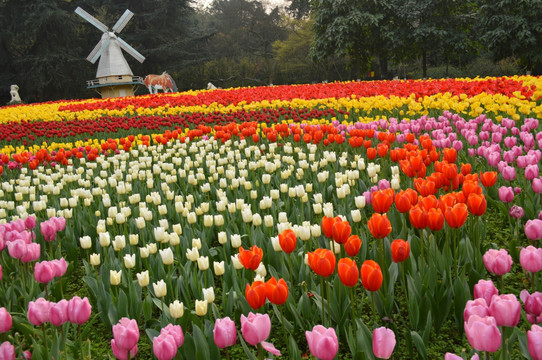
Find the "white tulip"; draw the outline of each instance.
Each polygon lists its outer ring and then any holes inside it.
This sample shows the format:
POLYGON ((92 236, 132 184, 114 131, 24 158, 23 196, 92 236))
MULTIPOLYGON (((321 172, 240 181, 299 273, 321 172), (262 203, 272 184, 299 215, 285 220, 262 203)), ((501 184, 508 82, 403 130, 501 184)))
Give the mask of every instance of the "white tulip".
POLYGON ((222 276, 225 272, 225 265, 224 261, 220 261, 222 262, 213 262, 214 271, 216 276, 222 276))
POLYGON ((199 254, 198 249, 194 247, 194 248, 186 250, 186 255, 187 259, 194 262, 195 260, 196 262, 199 257, 199 254))
POLYGON ((93 266, 99 266, 100 264, 100 254, 99 254, 94 253, 90 255, 90 264, 93 266))
POLYGON ((156 283, 153 283, 153 289, 155 293, 156 297, 160 298, 166 296, 167 292, 167 288, 165 283, 164 280, 161 280, 156 283))
POLYGON ((80 242, 81 248, 86 249, 87 249, 91 248, 92 244, 92 242, 90 236, 84 236, 80 238, 80 242))
POLYGON ((147 270, 144 271, 136 274, 137 279, 140 286, 141 287, 145 287, 149 285, 149 271, 147 270))
POLYGON ((110 281, 111 285, 119 285, 121 281, 122 274, 122 270, 118 271, 112 270, 110 270, 110 281))
POLYGON ((221 245, 225 245, 223 244, 227 243, 227 236, 226 232, 222 231, 218 233, 218 240, 221 245))
POLYGON ((172 250, 169 246, 168 248, 162 250, 161 248, 159 251, 161 258, 164 265, 169 265, 173 264, 174 260, 174 258, 172 250))
POLYGON ((214 289, 213 287, 208 287, 210 288, 204 288, 202 289, 204 298, 209 304, 214 302, 215 298, 214 289))
POLYGON ((110 234, 107 232, 103 232, 99 233, 99 242, 102 247, 108 247, 110 244, 110 234))
POLYGON ((180 318, 183 316, 184 312, 184 306, 183 302, 179 302, 179 300, 176 300, 168 306, 170 311, 171 317, 175 319, 180 318))
POLYGON ((239 262, 238 254, 236 254, 231 256, 232 263, 235 269, 238 270, 242 269, 244 267, 240 261, 239 262))
POLYGON ((232 234, 230 237, 231 246, 234 248, 238 248, 240 247, 242 243, 241 242, 241 236, 238 234, 232 234))
POLYGON ((209 258, 206 256, 200 256, 197 260, 198 267, 200 271, 204 271, 208 269, 209 267, 209 258))
POLYGON ((131 269, 131 268, 135 267, 136 262, 136 258, 135 254, 129 255, 131 254, 125 254, 123 260, 124 258, 124 264, 127 269, 131 269))
POLYGON ((196 313, 198 316, 202 316, 206 315, 207 311, 207 307, 208 303, 206 300, 200 301, 201 300, 196 300, 195 303, 195 307, 196 313))
POLYGON ((117 235, 114 240, 113 243, 114 250, 117 251, 123 250, 125 248, 126 244, 125 236, 123 235, 117 235))

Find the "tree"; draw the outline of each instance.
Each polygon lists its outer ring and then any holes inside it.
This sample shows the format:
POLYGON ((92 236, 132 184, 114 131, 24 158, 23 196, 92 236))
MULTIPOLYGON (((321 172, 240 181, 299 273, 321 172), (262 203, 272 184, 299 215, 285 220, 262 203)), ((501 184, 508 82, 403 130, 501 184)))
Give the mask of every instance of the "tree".
MULTIPOLYGON (((320 63, 331 56, 347 56, 350 64, 354 69, 356 75, 359 79, 362 73, 368 71, 378 37, 377 29, 384 15, 376 11, 374 1, 370 0, 313 0, 312 5, 312 11, 314 19, 313 29, 315 37, 310 57, 313 61, 320 63)), ((380 42, 379 46, 387 46, 380 42)))
POLYGON ((311 7, 310 2, 310 0, 290 0, 290 3, 287 8, 288 12, 296 19, 299 20, 308 16, 310 12, 311 7))
POLYGON ((542 45, 542 0, 501 0, 493 1, 481 0, 479 21, 483 33, 481 39, 486 48, 492 52, 494 60, 502 60, 511 57, 516 57, 525 70, 538 74, 542 74, 542 53, 540 49, 542 45))

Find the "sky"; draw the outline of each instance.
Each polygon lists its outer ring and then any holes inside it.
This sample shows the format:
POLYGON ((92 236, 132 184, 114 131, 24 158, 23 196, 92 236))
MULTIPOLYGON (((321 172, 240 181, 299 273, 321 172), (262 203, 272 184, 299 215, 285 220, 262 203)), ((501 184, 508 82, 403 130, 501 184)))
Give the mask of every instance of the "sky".
MULTIPOLYGON (((208 8, 213 1, 214 0, 193 0, 194 4, 198 7, 203 8, 208 8)), ((269 3, 272 7, 277 6, 283 5, 287 2, 284 0, 262 0, 264 1, 259 1, 262 2, 269 3)))

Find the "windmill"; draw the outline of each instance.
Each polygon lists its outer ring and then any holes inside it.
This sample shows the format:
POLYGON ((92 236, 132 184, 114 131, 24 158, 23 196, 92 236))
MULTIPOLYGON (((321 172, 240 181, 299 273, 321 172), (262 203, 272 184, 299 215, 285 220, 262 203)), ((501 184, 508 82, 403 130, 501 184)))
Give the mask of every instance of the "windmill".
POLYGON ((87 88, 95 90, 101 94, 102 98, 114 97, 133 96, 134 92, 138 85, 143 85, 143 78, 134 76, 126 60, 123 55, 122 49, 141 63, 145 60, 145 57, 128 44, 117 35, 121 32, 134 15, 130 10, 126 10, 110 31, 108 27, 78 6, 74 12, 80 16, 99 30, 103 32, 101 39, 88 56, 87 60, 94 64, 100 58, 96 75, 97 79, 87 81, 87 88))

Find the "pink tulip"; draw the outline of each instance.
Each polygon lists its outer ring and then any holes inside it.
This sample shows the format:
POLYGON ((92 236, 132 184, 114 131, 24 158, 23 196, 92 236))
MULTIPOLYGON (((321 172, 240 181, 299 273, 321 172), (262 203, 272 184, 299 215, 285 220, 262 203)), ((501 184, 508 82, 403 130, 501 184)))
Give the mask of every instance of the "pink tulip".
POLYGON ((530 164, 532 165, 528 165, 525 169, 525 176, 528 180, 532 180, 536 179, 539 175, 539 169, 537 164, 530 164))
POLYGON ((26 255, 22 258, 20 259, 22 262, 27 263, 35 261, 39 259, 41 255, 41 248, 40 244, 36 243, 30 243, 26 245, 26 250, 27 248, 26 255))
POLYGON ((12 344, 7 341, 4 341, 0 346, 0 359, 5 360, 15 360, 15 348, 12 344))
POLYGON ((13 258, 19 259, 23 258, 26 254, 27 250, 27 246, 25 243, 22 239, 16 239, 18 240, 10 241, 7 243, 8 251, 9 255, 13 258))
POLYGON ((221 319, 216 319, 214 328, 213 332, 215 344, 221 349, 235 344, 237 339, 237 335, 235 323, 228 317, 221 319))
POLYGON ((501 186, 498 190, 499 199, 504 202, 509 203, 513 201, 514 197, 514 190, 510 187, 501 186))
POLYGON ((155 356, 156 356, 158 360, 170 360, 176 356, 178 348, 175 339, 169 334, 165 333, 158 336, 154 337, 153 342, 153 352, 155 356))
POLYGON ((39 326, 50 320, 49 319, 50 302, 43 298, 39 298, 34 302, 30 301, 28 305, 28 318, 31 323, 36 326, 39 326))
POLYGON ((473 348, 478 351, 496 352, 501 345, 501 334, 494 318, 490 316, 486 317, 482 317, 475 315, 469 316, 469 321, 464 323, 464 327, 468 341, 473 348))
POLYGON ((532 180, 532 188, 535 193, 542 193, 542 178, 536 178, 532 180))
POLYGON ((184 334, 182 329, 180 325, 178 325, 168 324, 166 327, 162 328, 160 334, 167 334, 172 336, 175 340, 177 347, 179 347, 183 345, 184 341, 184 334))
POLYGON ((67 264, 64 258, 62 258, 58 260, 57 259, 53 260, 50 261, 55 271, 55 277, 59 277, 63 276, 66 272, 67 268, 67 264))
POLYGON ((251 345, 255 346, 268 338, 270 333, 271 328, 271 324, 270 319, 268 314, 263 315, 261 314, 255 314, 251 312, 247 317, 241 314, 241 331, 244 338, 251 345))
POLYGON ((18 220, 11 221, 11 227, 12 231, 15 231, 20 232, 24 231, 26 227, 25 226, 24 220, 20 219, 16 219, 18 220))
POLYGON ((119 320, 117 324, 112 327, 113 334, 115 342, 117 347, 125 351, 130 351, 137 344, 140 335, 138 325, 136 320, 130 319, 124 317, 119 320))
POLYGON ((261 344, 264 349, 280 357, 280 351, 273 346, 272 344, 265 341, 269 336, 271 327, 270 319, 268 314, 255 314, 250 312, 247 318, 241 314, 241 331, 244 339, 250 344, 254 346, 261 344))
POLYGON ((494 249, 489 249, 483 256, 483 261, 485 266, 488 271, 499 276, 509 272, 511 268, 513 261, 511 257, 505 249, 498 250, 494 249))
POLYGON ((32 353, 29 351, 27 350, 23 352, 23 359, 26 360, 31 360, 32 356, 32 353))
POLYGON ((27 230, 28 229, 34 229, 34 228, 36 225, 36 219, 34 215, 30 215, 32 216, 28 216, 24 221, 24 224, 27 230))
POLYGON ((525 289, 520 292, 520 298, 524 304, 524 308, 526 313, 527 320, 532 324, 539 324, 542 320, 542 293, 538 292, 531 294, 525 289))
POLYGON ((333 360, 338 351, 339 346, 337 336, 334 328, 326 328, 321 325, 316 325, 311 332, 307 331, 305 332, 310 352, 313 356, 319 359, 324 360, 333 360))
POLYGON ((468 321, 469 317, 472 315, 477 315, 481 317, 489 316, 489 309, 487 304, 484 298, 478 298, 476 299, 467 301, 464 311, 464 322, 468 321))
POLYGON ((3 307, 1 308, 0 309, 0 333, 8 332, 11 329, 12 325, 12 318, 8 311, 3 307))
POLYGON ((498 290, 494 284, 491 280, 485 280, 481 279, 474 287, 474 291, 473 291, 475 299, 479 298, 483 298, 486 302, 490 306, 493 295, 498 295, 498 290))
POLYGON ((504 179, 508 181, 512 181, 515 180, 516 176, 516 172, 515 167, 510 166, 506 166, 502 171, 502 175, 504 179))
MULTIPOLYGON (((542 239, 542 220, 538 219, 533 219, 535 220, 528 220, 525 225, 524 229, 526 237, 531 240, 537 240, 542 239)), ((9 243, 8 246, 9 248, 9 243)))
POLYGON ((524 270, 528 271, 532 273, 535 273, 542 270, 542 249, 535 248, 534 246, 529 246, 526 248, 522 248, 520 255, 520 263, 524 270))
POLYGON ((393 351, 396 344, 395 334, 394 334, 393 330, 384 327, 380 327, 373 331, 373 339, 372 346, 374 355, 378 358, 385 359, 389 359, 393 351))
POLYGON ((536 325, 532 325, 531 330, 527 331, 528 349, 531 356, 533 360, 542 360, 542 327, 536 325))
MULTIPOLYGON (((445 355, 445 356, 444 360, 463 360, 463 358, 455 354, 454 354, 447 352, 445 355)), ((479 356, 480 355, 476 354, 471 357, 471 360, 479 360, 479 356)))
POLYGON ((57 327, 63 324, 68 321, 68 300, 62 299, 57 303, 51 305, 49 312, 49 319, 52 324, 57 327))
POLYGON ((56 232, 59 232, 64 230, 66 225, 66 219, 63 217, 53 217, 49 220, 53 222, 55 229, 56 232))
MULTIPOLYGON (((91 312, 91 305, 87 297, 81 299, 78 295, 69 300, 68 305, 68 318, 70 322, 76 324, 80 325, 84 323, 89 319, 91 312)), ((132 348, 125 348, 125 350, 129 350, 132 348)), ((118 339, 116 343, 120 343, 118 339)), ((139 337, 139 330, 138 332, 138 339, 139 337)), ((113 328, 117 326, 116 324, 113 328)))
POLYGON ((510 208, 509 213, 510 217, 515 218, 513 219, 518 219, 523 217, 525 213, 523 208, 517 205, 514 205, 510 208))
POLYGON ((136 344, 130 351, 129 351, 119 348, 116 344, 115 340, 111 338, 111 346, 113 354, 118 360, 127 360, 135 358, 136 355, 138 351, 138 348, 136 344))
POLYGON ((519 322, 520 317, 521 313, 521 305, 516 296, 512 294, 505 294, 501 295, 494 295, 491 303, 489 307, 490 316, 494 317, 497 324, 499 326, 515 327, 519 322))
POLYGON ((46 241, 54 241, 56 237, 56 229, 54 224, 49 221, 45 221, 45 222, 40 223, 40 229, 43 236, 46 241))
POLYGON ((55 269, 51 262, 47 261, 42 261, 44 262, 39 262, 35 264, 34 271, 34 276, 37 282, 39 282, 43 284, 47 284, 49 282, 54 278, 55 274, 55 269))

